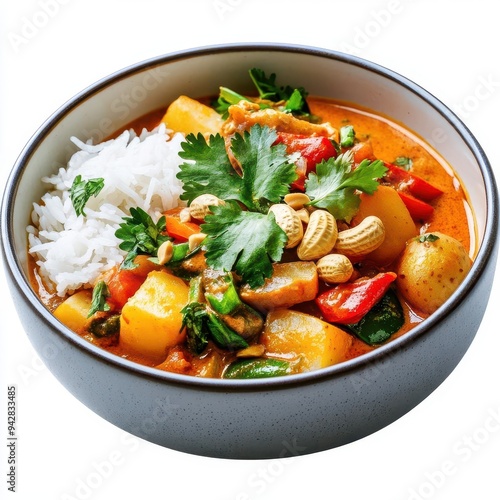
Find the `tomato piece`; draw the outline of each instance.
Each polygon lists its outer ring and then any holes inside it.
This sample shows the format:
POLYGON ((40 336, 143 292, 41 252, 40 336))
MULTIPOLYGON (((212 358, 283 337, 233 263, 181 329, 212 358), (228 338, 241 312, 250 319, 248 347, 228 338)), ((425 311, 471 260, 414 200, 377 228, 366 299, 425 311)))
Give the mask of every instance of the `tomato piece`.
POLYGON ((398 190, 406 190, 415 197, 425 201, 431 201, 443 193, 443 191, 429 183, 419 176, 388 162, 384 162, 384 164, 388 169, 385 178, 398 190))
POLYGON ((193 222, 184 222, 180 220, 180 213, 183 207, 178 207, 165 212, 164 214, 166 222, 166 230, 169 236, 170 236, 179 242, 186 242, 192 234, 196 234, 201 232, 200 226, 193 222))
POLYGON ((302 157, 306 160, 306 173, 314 171, 317 163, 337 155, 337 152, 331 140, 323 136, 309 136, 280 132, 278 132, 278 137, 274 144, 282 143, 286 145, 288 154, 296 153, 300 153, 302 157))
POLYGON ((111 277, 107 283, 108 289, 110 294, 109 301, 115 305, 117 309, 122 309, 129 298, 133 296, 144 282, 145 278, 135 273, 131 270, 123 269, 125 270, 119 270, 114 274, 111 277))
POLYGON ((426 220, 432 216, 434 209, 431 205, 410 195, 400 191, 398 191, 398 194, 407 208, 411 216, 415 220, 426 220))
POLYGON ((322 293, 316 298, 316 302, 325 320, 331 323, 347 324, 353 324, 359 322, 372 308, 376 304, 380 301, 396 278, 396 273, 392 272, 382 272, 371 278, 364 278, 354 282, 348 283, 340 284, 322 293))
POLYGON ((110 296, 108 301, 117 309, 122 309, 128 299, 134 295, 145 280, 148 274, 153 270, 161 269, 163 267, 152 262, 147 255, 140 255, 135 257, 134 262, 136 267, 132 269, 121 269, 119 265, 106 273, 103 278, 108 288, 110 296))

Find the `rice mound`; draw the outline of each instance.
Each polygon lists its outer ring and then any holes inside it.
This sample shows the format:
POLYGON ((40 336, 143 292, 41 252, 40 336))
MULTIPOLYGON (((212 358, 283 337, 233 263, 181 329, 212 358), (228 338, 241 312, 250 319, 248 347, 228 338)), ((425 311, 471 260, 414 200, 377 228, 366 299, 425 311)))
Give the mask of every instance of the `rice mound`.
POLYGON ((125 131, 116 138, 96 145, 85 143, 74 137, 70 139, 80 150, 73 154, 66 168, 60 168, 57 174, 42 179, 48 186, 48 191, 42 198, 41 203, 33 203, 32 224, 27 228, 29 249, 39 267, 39 274, 45 285, 52 293, 63 296, 84 286, 93 285, 101 273, 122 262, 126 253, 118 247, 121 241, 114 235, 124 217, 129 216, 131 207, 140 207, 151 215, 155 223, 162 212, 178 205, 183 183, 176 178, 181 160, 178 154, 181 149, 182 134, 170 135, 164 124, 150 132, 144 130, 139 137, 132 131, 125 131), (85 180, 102 177, 105 185, 99 194, 90 198, 84 209, 86 216, 76 214, 70 198, 70 191, 74 178, 79 175, 85 180))

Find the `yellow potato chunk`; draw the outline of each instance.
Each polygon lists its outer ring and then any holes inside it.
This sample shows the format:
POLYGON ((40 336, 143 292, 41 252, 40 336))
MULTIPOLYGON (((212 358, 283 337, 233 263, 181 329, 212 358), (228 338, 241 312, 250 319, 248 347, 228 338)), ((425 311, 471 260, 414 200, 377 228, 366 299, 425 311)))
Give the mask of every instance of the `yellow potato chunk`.
POLYGON ((186 135, 192 133, 196 135, 200 133, 205 136, 214 135, 220 132, 223 122, 221 116, 212 108, 186 96, 182 95, 170 104, 161 122, 166 124, 167 128, 171 129, 175 132, 180 132, 186 135))
POLYGON ((454 238, 439 232, 435 232, 410 240, 407 245, 398 264, 396 283, 401 294, 412 306, 422 312, 429 314, 436 310, 453 294, 465 277, 472 265, 472 261, 463 245, 454 238))
POLYGON ((258 288, 254 289, 247 285, 242 286, 240 290, 240 296, 242 300, 251 306, 261 311, 267 311, 278 308, 286 308, 302 302, 313 300, 316 296, 318 292, 318 277, 315 262, 297 261, 299 262, 279 263, 273 265, 273 274, 270 278, 266 279, 264 284, 258 288))
POLYGON ((127 302, 122 310, 120 325, 120 345, 127 351, 149 359, 153 363, 159 363, 165 359, 167 349, 182 342, 185 337, 185 332, 182 328, 182 317, 181 310, 186 304, 188 300, 188 287, 183 280, 164 271, 152 271, 138 290, 127 302))
POLYGON ((65 326, 80 334, 87 322, 87 317, 91 307, 92 297, 92 292, 89 290, 83 290, 78 292, 77 292, 65 299, 54 311, 54 316, 62 322, 65 326))
POLYGON ((266 356, 298 361, 298 371, 304 372, 323 368, 344 361, 352 342, 352 336, 335 326, 325 322, 316 317, 301 312, 285 309, 278 309, 269 313, 260 341, 266 347, 266 356))
POLYGON ((383 223, 385 230, 385 236, 384 240, 380 246, 365 257, 381 266, 387 265, 394 261, 404 249, 407 241, 411 238, 417 235, 417 229, 413 220, 408 210, 396 191, 392 187, 380 185, 372 195, 362 193, 360 197, 361 201, 359 209, 352 222, 355 226, 368 216, 372 215, 378 217, 383 223))

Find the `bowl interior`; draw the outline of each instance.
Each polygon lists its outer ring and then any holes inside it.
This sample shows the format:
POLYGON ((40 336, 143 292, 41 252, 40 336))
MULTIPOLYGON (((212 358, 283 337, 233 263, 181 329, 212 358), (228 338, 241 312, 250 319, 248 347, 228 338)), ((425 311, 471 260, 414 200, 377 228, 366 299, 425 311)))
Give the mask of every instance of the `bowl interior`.
MULTIPOLYGON (((474 210, 478 247, 482 244, 491 216, 488 206, 491 197, 484 164, 488 164, 474 139, 460 121, 439 101, 415 84, 397 74, 366 61, 332 52, 303 47, 260 46, 259 45, 204 48, 165 56, 138 64, 108 77, 81 93, 55 113, 33 137, 22 154, 13 172, 4 202, 10 221, 12 259, 16 261, 23 279, 29 287, 26 252, 27 242, 25 229, 29 221, 33 201, 38 201, 44 192, 41 177, 52 174, 65 164, 74 151, 70 137, 75 136, 85 141, 91 139, 97 142, 141 115, 165 106, 182 93, 195 98, 217 94, 220 84, 235 89, 243 93, 252 86, 247 73, 250 68, 258 67, 269 73, 277 73, 279 82, 305 87, 311 95, 323 96, 353 102, 382 113, 406 125, 424 140, 436 148, 453 168, 465 187, 474 210)), ((34 294, 32 300, 38 300, 34 294)))

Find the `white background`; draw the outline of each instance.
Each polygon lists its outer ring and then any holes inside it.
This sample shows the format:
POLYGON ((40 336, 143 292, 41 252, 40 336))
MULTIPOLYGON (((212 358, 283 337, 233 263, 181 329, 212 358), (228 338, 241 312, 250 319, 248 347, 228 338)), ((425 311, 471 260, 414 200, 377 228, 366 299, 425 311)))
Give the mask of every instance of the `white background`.
MULTIPOLYGON (((239 499, 318 498, 405 500, 432 499, 499 498, 498 466, 500 462, 500 342, 498 322, 499 274, 486 315, 473 345, 452 375, 434 393, 408 415, 374 435, 344 447, 304 457, 284 460, 234 461, 203 458, 164 449, 124 433, 91 412, 65 390, 37 358, 20 325, 0 271, 2 383, 0 389, 2 408, 0 435, 0 496, 8 499, 5 402, 8 384, 18 385, 18 457, 17 498, 48 500, 173 497, 233 500, 239 499)), ((2 187, 22 147, 48 116, 73 95, 100 78, 143 59, 176 50, 227 42, 288 42, 325 47, 355 54, 397 71, 423 86, 456 112, 479 140, 500 178, 500 150, 498 146, 498 117, 500 98, 500 70, 496 16, 490 10, 495 3, 485 0, 377 0, 367 1, 176 0, 4 0, 0 9, 1 82, 0 177, 2 187)))

